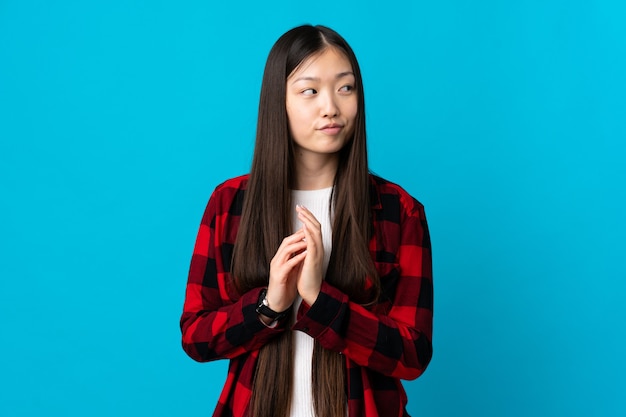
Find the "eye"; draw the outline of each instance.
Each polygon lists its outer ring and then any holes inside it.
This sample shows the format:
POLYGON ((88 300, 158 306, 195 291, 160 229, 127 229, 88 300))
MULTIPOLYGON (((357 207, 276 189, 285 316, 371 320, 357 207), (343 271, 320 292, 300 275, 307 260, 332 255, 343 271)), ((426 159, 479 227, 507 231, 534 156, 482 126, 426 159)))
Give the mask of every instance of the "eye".
POLYGON ((317 94, 317 90, 316 90, 312 88, 308 88, 301 91, 301 94, 308 96, 312 95, 317 94))
POLYGON ((348 93, 354 90, 354 86, 352 85, 345 85, 340 88, 339 91, 343 93, 348 93))

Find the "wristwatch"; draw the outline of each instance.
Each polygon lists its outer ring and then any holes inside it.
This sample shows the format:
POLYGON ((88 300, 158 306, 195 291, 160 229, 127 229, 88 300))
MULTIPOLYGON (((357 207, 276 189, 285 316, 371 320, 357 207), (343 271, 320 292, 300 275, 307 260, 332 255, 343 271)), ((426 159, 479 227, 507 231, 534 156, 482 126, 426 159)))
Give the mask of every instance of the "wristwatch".
POLYGON ((273 321, 278 321, 285 317, 290 312, 290 308, 282 312, 277 312, 271 309, 269 305, 267 298, 266 299, 267 289, 263 289, 260 294, 259 297, 256 309, 256 312, 265 316, 269 318, 273 321))

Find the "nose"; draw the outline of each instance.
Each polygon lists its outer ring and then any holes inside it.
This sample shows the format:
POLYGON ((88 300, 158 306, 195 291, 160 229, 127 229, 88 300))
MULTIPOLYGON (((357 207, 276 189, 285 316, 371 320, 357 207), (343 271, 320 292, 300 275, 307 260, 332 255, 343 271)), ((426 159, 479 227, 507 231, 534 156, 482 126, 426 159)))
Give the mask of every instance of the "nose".
POLYGON ((321 113, 322 117, 328 118, 332 118, 338 116, 339 112, 339 108, 336 101, 336 97, 330 92, 326 92, 328 93, 322 95, 321 100, 321 113))

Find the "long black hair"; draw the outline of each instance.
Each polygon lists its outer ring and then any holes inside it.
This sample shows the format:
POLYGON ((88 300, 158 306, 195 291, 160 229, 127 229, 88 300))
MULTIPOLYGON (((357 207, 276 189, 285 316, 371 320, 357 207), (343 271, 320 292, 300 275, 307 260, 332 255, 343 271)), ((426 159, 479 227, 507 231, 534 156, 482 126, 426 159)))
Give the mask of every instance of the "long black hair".
MULTIPOLYGON (((294 146, 290 133, 286 105, 286 84, 288 78, 306 59, 333 47, 350 61, 354 75, 358 106, 353 135, 340 152, 333 194, 334 213, 333 226, 333 246, 325 280, 350 296, 351 300, 366 304, 373 302, 378 295, 379 282, 368 248, 371 229, 369 183, 365 121, 365 108, 361 73, 354 51, 339 34, 328 27, 305 25, 290 30, 280 37, 269 52, 264 72, 260 97, 256 141, 252 165, 243 205, 241 219, 233 254, 232 271, 235 288, 242 293, 268 284, 270 262, 284 237, 292 234, 291 213, 291 191, 294 185, 294 146), (367 278, 374 284, 365 291, 367 278)), ((285 417, 289 411, 293 370, 291 336, 289 331, 263 347, 259 353, 249 415, 256 417, 285 417)), ((343 356, 326 350, 316 343, 313 360, 313 391, 316 412, 319 417, 345 416, 346 398, 343 356)))

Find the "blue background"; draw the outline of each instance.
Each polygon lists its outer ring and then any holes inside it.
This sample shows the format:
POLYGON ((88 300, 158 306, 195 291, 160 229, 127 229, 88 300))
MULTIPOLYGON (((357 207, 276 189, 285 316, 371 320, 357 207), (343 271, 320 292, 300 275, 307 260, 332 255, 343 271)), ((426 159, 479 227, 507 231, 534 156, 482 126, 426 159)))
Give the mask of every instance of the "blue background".
POLYGON ((337 29, 352 45, 361 62, 366 91, 371 169, 400 184, 426 205, 434 251, 436 304, 434 360, 424 376, 406 384, 413 416, 626 416, 625 304, 626 282, 624 203, 626 199, 626 9, 622 1, 481 1, 443 0, 435 2, 261 2, 159 1, 55 1, 1 0, 0 5, 0 381, 0 416, 135 416, 210 415, 224 380, 226 363, 197 364, 183 354, 178 326, 189 262, 202 211, 215 184, 248 170, 253 146, 260 81, 267 52, 280 34, 301 23, 322 23, 337 29))

